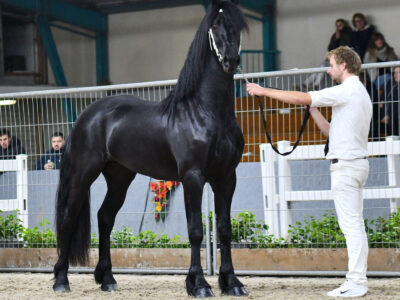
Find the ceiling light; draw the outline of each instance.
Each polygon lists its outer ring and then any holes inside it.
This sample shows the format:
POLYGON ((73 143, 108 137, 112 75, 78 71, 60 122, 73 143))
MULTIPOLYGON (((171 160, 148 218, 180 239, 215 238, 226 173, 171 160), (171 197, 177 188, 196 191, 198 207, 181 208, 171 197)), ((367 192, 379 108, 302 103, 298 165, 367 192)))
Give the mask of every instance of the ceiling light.
POLYGON ((5 100, 0 100, 0 105, 12 105, 16 104, 16 100, 14 99, 3 99, 5 100))

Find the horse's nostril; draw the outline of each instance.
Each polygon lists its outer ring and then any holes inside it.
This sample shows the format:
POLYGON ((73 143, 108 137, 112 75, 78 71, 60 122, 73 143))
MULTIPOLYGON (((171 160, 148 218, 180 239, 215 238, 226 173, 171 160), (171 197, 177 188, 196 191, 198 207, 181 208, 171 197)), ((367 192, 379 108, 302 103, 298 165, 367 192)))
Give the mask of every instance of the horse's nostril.
POLYGON ((224 63, 228 63, 228 58, 226 57, 224 57, 223 61, 224 63))

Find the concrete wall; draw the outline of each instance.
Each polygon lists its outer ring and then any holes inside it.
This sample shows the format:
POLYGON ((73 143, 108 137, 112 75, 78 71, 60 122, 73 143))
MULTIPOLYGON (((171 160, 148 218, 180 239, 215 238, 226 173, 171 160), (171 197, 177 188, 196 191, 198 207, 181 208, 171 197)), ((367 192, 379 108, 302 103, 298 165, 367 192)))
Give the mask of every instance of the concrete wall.
POLYGON ((280 68, 285 69, 312 67, 316 67, 320 65, 325 55, 331 36, 335 30, 335 20, 342 17, 351 23, 351 19, 354 13, 359 12, 363 13, 371 23, 377 26, 377 29, 383 33, 388 43, 393 46, 398 55, 400 52, 400 39, 397 30, 400 24, 399 18, 400 8, 400 2, 396 0, 384 0, 380 1, 370 0, 338 0, 334 1, 318 0, 277 0, 277 46, 281 53, 280 68))
MULTIPOLYGON (((115 14, 109 16, 109 47, 110 79, 113 84, 170 79, 177 78, 186 57, 188 49, 201 20, 205 13, 204 7, 200 5, 146 11, 115 14)), ((337 18, 343 18, 350 20, 354 12, 361 12, 384 33, 387 40, 400 55, 400 40, 397 33, 399 25, 400 2, 396 0, 340 0, 336 1, 314 0, 278 0, 276 13, 277 47, 280 52, 280 69, 302 68, 319 66, 323 59, 331 34, 335 31, 334 23, 337 18)), ((54 28, 53 31, 69 85, 79 86, 96 85, 95 54, 94 40, 54 28)), ((243 35, 243 49, 262 49, 262 28, 260 22, 249 19, 250 35, 243 35)))

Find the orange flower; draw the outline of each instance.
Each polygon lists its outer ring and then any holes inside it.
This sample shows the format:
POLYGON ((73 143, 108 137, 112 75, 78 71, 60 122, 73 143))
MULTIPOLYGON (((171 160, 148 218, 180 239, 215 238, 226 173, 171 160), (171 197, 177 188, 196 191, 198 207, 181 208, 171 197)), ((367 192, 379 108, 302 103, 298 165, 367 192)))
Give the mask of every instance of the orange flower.
POLYGON ((152 182, 151 181, 150 186, 151 191, 155 191, 158 190, 158 184, 154 182, 152 182))
POLYGON ((166 196, 166 192, 168 191, 164 190, 161 190, 161 192, 160 190, 158 194, 157 192, 157 197, 160 198, 165 198, 166 196))
POLYGON ((165 185, 169 191, 170 189, 171 191, 172 185, 173 187, 173 182, 171 181, 167 181, 166 180, 165 185))

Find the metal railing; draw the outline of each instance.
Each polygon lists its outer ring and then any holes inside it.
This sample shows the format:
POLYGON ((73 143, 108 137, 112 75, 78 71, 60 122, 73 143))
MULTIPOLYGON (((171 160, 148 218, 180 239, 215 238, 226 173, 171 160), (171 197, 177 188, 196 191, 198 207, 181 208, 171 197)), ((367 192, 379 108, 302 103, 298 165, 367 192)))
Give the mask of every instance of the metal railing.
MULTIPOLYGON (((0 128, 5 128, 11 131, 11 135, 19 139, 27 154, 28 178, 29 228, 37 227, 43 218, 52 223, 54 216, 54 202, 58 175, 57 170, 50 171, 36 170, 36 162, 50 147, 50 138, 53 132, 62 131, 65 137, 69 135, 73 122, 63 102, 67 99, 71 109, 78 115, 90 104, 99 99, 109 95, 124 94, 132 94, 150 101, 159 101, 167 96, 176 84, 176 80, 84 88, 74 88, 45 91, 0 94, 0 99, 17 99, 16 105, 10 106, 0 106, 0 128)), ((266 140, 256 100, 245 93, 245 82, 242 75, 235 76, 235 107, 237 119, 245 137, 245 148, 241 164, 238 169, 238 182, 232 207, 234 242, 235 247, 263 248, 268 247, 285 248, 294 246, 292 240, 283 240, 276 236, 268 236, 265 226, 265 216, 274 212, 275 208, 264 206, 266 200, 262 188, 263 175, 260 166, 260 147, 266 140)), ((120 237, 127 233, 137 237, 140 222, 144 223, 140 230, 149 230, 161 237, 165 232, 171 240, 164 244, 162 238, 157 246, 187 247, 186 221, 184 211, 182 186, 172 194, 165 223, 154 221, 154 209, 149 190, 149 178, 138 176, 132 185, 135 192, 129 192, 124 206, 117 218, 116 229, 120 237), (174 245, 172 238, 176 235, 180 235, 180 241, 174 245), (132 223, 132 233, 122 231, 132 223)), ((327 68, 307 69, 245 74, 249 80, 267 86, 284 89, 296 89, 306 92, 313 88, 331 87, 333 83, 325 74, 327 68), (318 84, 303 84, 313 75, 323 74, 318 84)), ((274 143, 285 140, 292 144, 297 135, 304 113, 304 107, 284 105, 273 99, 263 98, 264 114, 274 143)), ((373 82, 367 80, 368 70, 386 69, 392 72, 394 68, 400 66, 400 61, 388 63, 363 65, 363 71, 360 77, 365 83, 378 116, 374 119, 371 127, 370 142, 378 142, 384 140, 389 133, 387 126, 381 126, 382 106, 391 105, 392 112, 400 100, 392 95, 388 98, 389 92, 397 83, 385 85, 376 93, 373 82), (374 131, 375 126, 379 129, 374 131)), ((307 216, 313 216, 317 220, 322 220, 328 211, 328 231, 334 235, 334 223, 329 217, 334 207, 330 201, 313 201, 312 205, 296 202, 288 207, 293 220, 292 227, 299 221, 300 227, 291 229, 295 235, 302 226, 308 226, 307 216)), ((313 162, 300 162, 293 165, 291 175, 297 181, 302 182, 303 188, 317 189, 321 186, 329 189, 329 173, 323 166, 324 160, 313 162)), ((209 214, 213 209, 211 188, 205 187, 203 208, 204 220, 211 219, 212 223, 204 222, 204 246, 207 250, 207 272, 212 273, 212 263, 215 268, 218 243, 215 227, 215 216, 209 214)), ((365 215, 370 220, 377 220, 371 227, 371 243, 378 247, 397 247, 399 241, 396 236, 391 243, 377 238, 377 228, 383 224, 379 218, 388 219, 391 212, 389 200, 381 199, 366 200, 365 215)), ((387 183, 392 172, 387 169, 386 155, 371 158, 371 180, 387 183)), ((325 143, 325 138, 310 119, 299 146, 321 145, 325 143)), ((16 185, 15 175, 4 172, 0 177, 0 199, 13 199, 14 195, 12 190, 16 185)), ((92 216, 96 216, 96 210, 104 199, 105 187, 104 179, 100 176, 92 187, 92 216)), ((303 240, 301 245, 308 247, 342 247, 340 234, 339 235, 326 239, 307 241, 303 240)), ((44 223, 40 230, 54 229, 52 224, 44 223)), ((322 112, 326 117, 330 116, 330 108, 321 108, 322 112)), ((46 246, 46 241, 41 241, 33 246, 46 246)), ((93 222, 93 233, 97 232, 95 219, 93 222)), ((50 237, 49 245, 55 244, 50 237)), ((395 126, 392 119, 391 129, 395 126)), ((133 245, 121 243, 129 247, 133 245)))

